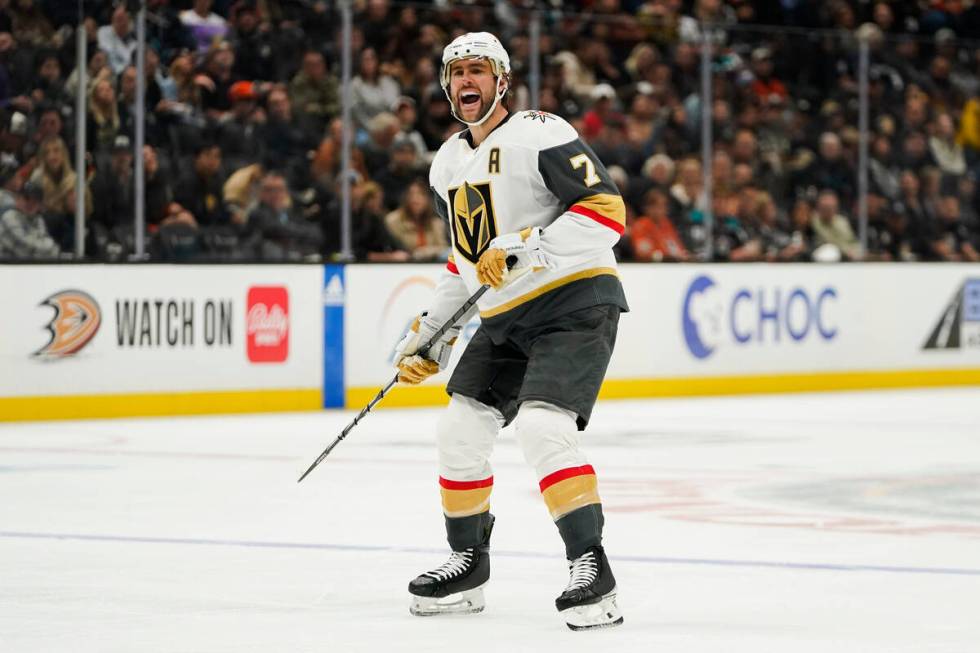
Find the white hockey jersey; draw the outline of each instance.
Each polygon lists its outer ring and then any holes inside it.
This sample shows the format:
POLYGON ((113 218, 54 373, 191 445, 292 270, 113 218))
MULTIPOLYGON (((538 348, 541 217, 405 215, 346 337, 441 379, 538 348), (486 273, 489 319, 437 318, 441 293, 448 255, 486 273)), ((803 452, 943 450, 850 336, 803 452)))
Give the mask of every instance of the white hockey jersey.
POLYGON ((484 325, 510 323, 546 298, 549 312, 564 312, 608 302, 627 310, 612 248, 624 230, 626 206, 602 163, 566 121, 547 112, 523 111, 510 114, 474 149, 467 130, 451 138, 438 151, 429 173, 438 213, 449 222, 453 250, 427 318, 438 326, 480 287, 474 266, 495 236, 534 226, 543 228, 541 247, 555 267, 529 273, 498 291, 490 289, 477 303, 484 325))

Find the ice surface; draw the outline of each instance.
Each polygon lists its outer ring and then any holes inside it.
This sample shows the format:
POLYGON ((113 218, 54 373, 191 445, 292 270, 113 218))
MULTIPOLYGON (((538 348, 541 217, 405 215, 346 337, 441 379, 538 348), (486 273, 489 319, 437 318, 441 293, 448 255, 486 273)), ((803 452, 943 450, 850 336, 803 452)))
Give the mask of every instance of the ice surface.
POLYGON ((495 453, 493 572, 484 613, 467 617, 418 619, 408 614, 407 581, 446 559, 432 432, 438 410, 385 410, 371 415, 300 485, 295 480, 351 417, 351 412, 198 418, 9 424, 0 426, 0 652, 165 652, 417 651, 708 652, 980 652, 980 389, 601 403, 582 442, 598 474, 607 517, 606 544, 618 582, 624 627, 586 634, 567 631, 552 603, 568 579, 560 541, 512 435, 505 429, 495 453))

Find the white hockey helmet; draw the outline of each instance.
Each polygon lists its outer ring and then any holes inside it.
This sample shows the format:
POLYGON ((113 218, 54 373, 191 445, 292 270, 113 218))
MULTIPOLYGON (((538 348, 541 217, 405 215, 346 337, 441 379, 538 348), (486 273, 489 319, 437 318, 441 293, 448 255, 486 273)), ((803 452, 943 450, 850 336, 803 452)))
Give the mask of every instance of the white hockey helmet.
POLYGON ((485 32, 470 32, 456 38, 444 48, 440 78, 441 85, 450 103, 453 116, 468 125, 473 126, 481 124, 491 115, 507 89, 500 90, 500 76, 511 74, 511 68, 509 55, 495 35, 485 32), (477 122, 468 122, 461 118, 450 95, 450 71, 452 63, 467 59, 486 59, 490 64, 497 83, 497 87, 494 102, 485 114, 477 122))

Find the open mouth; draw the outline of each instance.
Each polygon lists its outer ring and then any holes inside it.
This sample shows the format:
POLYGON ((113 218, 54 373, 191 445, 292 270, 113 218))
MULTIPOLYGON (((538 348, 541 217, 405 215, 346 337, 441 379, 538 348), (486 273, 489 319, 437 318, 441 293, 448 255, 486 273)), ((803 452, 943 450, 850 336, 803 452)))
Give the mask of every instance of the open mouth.
POLYGON ((465 91, 460 94, 460 107, 473 107, 480 103, 480 94, 475 91, 465 91))

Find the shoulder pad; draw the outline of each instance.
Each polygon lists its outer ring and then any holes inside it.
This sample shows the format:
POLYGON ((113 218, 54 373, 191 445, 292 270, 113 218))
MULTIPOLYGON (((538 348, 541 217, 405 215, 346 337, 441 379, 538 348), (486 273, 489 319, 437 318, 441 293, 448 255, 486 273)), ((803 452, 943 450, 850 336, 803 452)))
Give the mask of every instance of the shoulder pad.
POLYGON ((534 110, 516 112, 509 122, 514 125, 514 131, 523 143, 535 145, 539 149, 544 149, 572 141, 580 137, 575 129, 566 121, 557 115, 542 111, 534 110))
POLYGON ((459 145, 457 136, 459 134, 455 134, 445 141, 436 152, 430 165, 429 176, 430 187, 441 188, 441 180, 454 165, 454 161, 457 157, 455 153, 458 149, 459 145))

